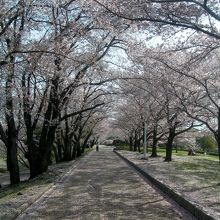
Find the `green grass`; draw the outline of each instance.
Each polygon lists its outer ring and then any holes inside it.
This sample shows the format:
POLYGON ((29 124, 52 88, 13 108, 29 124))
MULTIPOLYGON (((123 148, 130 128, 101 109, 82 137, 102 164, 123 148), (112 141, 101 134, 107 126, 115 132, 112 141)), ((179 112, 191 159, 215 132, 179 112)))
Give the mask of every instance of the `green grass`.
POLYGON ((129 151, 130 149, 131 148, 127 145, 117 145, 116 148, 118 150, 125 150, 129 151))
POLYGON ((4 173, 7 172, 7 168, 5 158, 4 158, 0 156, 0 173, 4 173))
MULTIPOLYGON (((194 157, 196 159, 203 160, 218 161, 219 159, 217 155, 205 155, 202 153, 197 153, 197 151, 195 156, 191 156, 194 157)), ((176 153, 176 149, 173 149, 172 154, 174 156, 189 157, 188 154, 188 150, 178 150, 176 153)), ((164 148, 158 148, 157 150, 158 156, 160 156, 165 157, 166 153, 166 149, 164 148)), ((151 150, 153 149, 149 148, 148 151, 149 154, 151 154, 151 150)))
POLYGON ((87 154, 93 150, 93 148, 85 148, 84 153, 85 154, 87 154))
MULTIPOLYGON (((198 152, 197 151, 195 156, 192 156, 196 158, 196 159, 203 160, 217 161, 219 160, 218 155, 204 155, 204 153, 198 152)), ((188 154, 188 150, 178 150, 177 153, 175 148, 174 147, 172 154, 174 156, 189 157, 188 154)), ((166 153, 166 149, 163 147, 158 147, 157 150, 158 156, 160 156, 165 157, 166 153)), ((128 145, 118 145, 120 146, 116 146, 117 150, 125 150, 129 151, 130 150, 128 145)), ((151 154, 152 150, 152 149, 150 146, 148 149, 148 154, 151 154)), ((141 148, 141 152, 143 155, 143 148, 141 148)))

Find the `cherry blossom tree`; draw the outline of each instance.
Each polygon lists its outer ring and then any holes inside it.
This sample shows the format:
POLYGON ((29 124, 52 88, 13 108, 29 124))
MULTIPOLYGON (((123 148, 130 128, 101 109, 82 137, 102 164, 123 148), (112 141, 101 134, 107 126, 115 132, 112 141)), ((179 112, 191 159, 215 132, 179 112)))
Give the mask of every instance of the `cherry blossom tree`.
POLYGON ((100 7, 102 11, 110 13, 122 19, 131 21, 132 22, 138 22, 147 26, 149 22, 154 22, 158 28, 161 28, 168 25, 184 29, 191 29, 205 34, 215 39, 220 39, 220 35, 218 25, 220 21, 219 11, 220 9, 220 4, 218 1, 210 0, 211 1, 203 0, 199 0, 197 1, 193 0, 187 1, 189 0, 175 0, 171 1, 167 0, 159 0, 129 1, 116 0, 112 1, 100 0, 94 0, 100 7))
POLYGON ((2 12, 0 19, 0 34, 1 38, 0 63, 5 85, 5 97, 3 105, 5 106, 5 117, 1 120, 0 129, 1 138, 7 147, 8 151, 8 166, 11 176, 11 180, 12 184, 19 182, 19 172, 17 160, 17 145, 19 137, 18 133, 21 124, 23 130, 21 130, 26 132, 26 136, 23 140, 27 146, 26 156, 29 162, 31 177, 32 178, 47 170, 54 141, 57 128, 61 122, 73 116, 83 114, 87 111, 91 111, 96 108, 100 107, 103 103, 92 102, 85 108, 79 108, 62 116, 63 111, 76 91, 81 92, 78 88, 82 86, 91 84, 98 85, 105 82, 101 77, 96 81, 93 80, 96 72, 92 73, 91 68, 100 63, 103 58, 109 53, 110 49, 118 46, 122 43, 111 31, 105 27, 97 25, 87 11, 83 10, 80 1, 49 1, 7 1, 8 4, 4 3, 2 12), (15 113, 19 110, 19 114, 15 113))
MULTIPOLYGON (((181 78, 184 83, 178 83, 173 85, 173 89, 174 93, 178 98, 180 100, 181 104, 180 108, 185 111, 188 116, 199 122, 204 124, 213 134, 215 138, 218 145, 218 150, 220 153, 220 147, 219 149, 220 141, 219 112, 220 107, 219 104, 219 60, 218 49, 205 57, 207 58, 197 60, 197 62, 193 62, 193 64, 189 64, 189 62, 184 62, 179 67, 172 65, 172 70, 181 78)), ((170 64, 166 63, 167 67, 170 68, 170 64)))
POLYGON ((0 121, 0 132, 1 138, 5 145, 7 149, 7 166, 10 174, 10 178, 11 184, 16 184, 20 182, 19 171, 18 159, 17 158, 18 140, 19 124, 17 123, 18 119, 15 114, 14 94, 17 94, 14 88, 14 80, 16 75, 17 67, 15 63, 19 61, 19 56, 14 52, 20 49, 23 39, 23 34, 26 24, 26 13, 27 7, 24 1, 17 2, 9 2, 9 4, 3 4, 3 8, 1 16, 1 26, 0 30, 1 42, 1 59, 0 63, 2 67, 2 71, 5 77, 4 84, 5 93, 5 97, 4 114, 5 114, 4 121, 5 121, 4 126, 0 121))

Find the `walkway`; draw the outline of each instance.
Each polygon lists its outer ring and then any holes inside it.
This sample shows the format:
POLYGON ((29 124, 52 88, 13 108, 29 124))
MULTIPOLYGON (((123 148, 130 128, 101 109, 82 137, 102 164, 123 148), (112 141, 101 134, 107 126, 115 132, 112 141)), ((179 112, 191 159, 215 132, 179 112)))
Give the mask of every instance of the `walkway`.
POLYGON ((169 202, 158 192, 149 185, 131 168, 114 153, 111 148, 106 147, 102 147, 99 152, 93 152, 83 158, 75 168, 61 181, 50 190, 39 200, 33 205, 21 216, 16 220, 31 219, 39 219, 53 220, 58 219, 107 220, 112 219, 116 220, 120 219, 129 220, 148 220, 185 219, 189 220, 194 219, 173 203, 169 202))

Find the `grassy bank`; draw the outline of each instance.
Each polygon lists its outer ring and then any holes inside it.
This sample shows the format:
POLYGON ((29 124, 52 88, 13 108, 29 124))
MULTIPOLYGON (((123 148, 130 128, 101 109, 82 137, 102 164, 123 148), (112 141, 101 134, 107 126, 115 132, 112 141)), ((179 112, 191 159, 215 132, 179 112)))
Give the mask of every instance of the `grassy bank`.
MULTIPOLYGON (((217 161, 219 160, 218 155, 208 155, 210 154, 205 155, 204 153, 200 152, 196 152, 195 158, 203 160, 203 159, 206 160, 217 161)), ((173 149, 172 154, 174 156, 190 157, 188 155, 188 150, 182 150, 184 149, 179 150, 173 149)), ((165 147, 158 147, 157 152, 158 152, 158 156, 165 157, 166 151, 165 147)), ((125 150, 129 151, 130 149, 128 145, 118 145, 120 146, 116 146, 117 150, 125 150)), ((148 147, 148 154, 151 155, 152 149, 151 147, 148 147)), ((141 146, 141 152, 143 155, 143 149, 141 146)))
POLYGON ((4 173, 7 172, 7 168, 5 158, 4 158, 0 156, 0 173, 4 173))
POLYGON ((3 219, 8 220, 13 219, 16 217, 29 206, 33 203, 46 191, 50 188, 52 187, 53 183, 55 180, 56 175, 52 174, 44 174, 32 180, 25 181, 21 183, 18 185, 8 187, 0 190, 0 219, 3 219))

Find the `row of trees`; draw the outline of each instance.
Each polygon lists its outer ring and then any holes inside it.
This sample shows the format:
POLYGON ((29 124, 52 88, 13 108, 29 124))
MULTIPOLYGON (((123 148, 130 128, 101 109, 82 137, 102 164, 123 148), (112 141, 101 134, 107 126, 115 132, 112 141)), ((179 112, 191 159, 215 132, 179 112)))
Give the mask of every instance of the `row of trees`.
POLYGON ((30 172, 30 179, 46 171, 51 161, 52 151, 55 156, 56 161, 71 160, 81 155, 86 144, 93 134, 94 129, 106 115, 106 109, 111 101, 111 92, 105 84, 107 74, 103 69, 105 65, 102 61, 112 48, 118 46, 121 42, 110 31, 99 24, 89 13, 89 9, 86 11, 80 1, 61 1, 3 0, 1 4, 0 21, 0 67, 1 89, 0 136, 7 150, 7 166, 10 173, 11 184, 19 183, 20 179, 19 175, 18 152, 19 147, 27 159, 30 172))
POLYGON ((140 79, 130 82, 125 87, 125 92, 131 94, 129 100, 124 96, 123 101, 128 105, 121 107, 118 122, 122 121, 126 122, 126 116, 131 115, 131 122, 127 123, 126 132, 131 133, 136 137, 135 132, 142 132, 143 121, 147 121, 150 127, 147 131, 151 131, 155 143, 157 139, 156 136, 160 138, 167 134, 167 151, 166 160, 171 161, 171 146, 175 136, 184 132, 195 126, 200 126, 200 129, 208 128, 212 133, 216 140, 219 150, 219 160, 220 158, 220 117, 219 94, 219 63, 218 53, 220 33, 218 27, 220 19, 220 2, 209 0, 187 1, 189 0, 175 0, 171 1, 167 0, 160 1, 156 0, 132 1, 117 0, 115 1, 95 0, 100 11, 118 18, 118 27, 135 27, 142 35, 146 36, 143 43, 139 47, 136 43, 129 51, 129 55, 136 65, 136 69, 132 69, 132 73, 136 71, 136 78, 140 79), (157 36, 156 41, 152 40, 157 36), (136 113, 129 113, 135 110, 136 113), (158 135, 154 134, 158 131, 158 135))
POLYGON ((127 125, 126 129, 131 142, 134 134, 136 146, 140 147, 141 134, 144 120, 148 122, 149 137, 153 136, 153 155, 156 156, 156 146, 158 141, 167 134, 168 139, 166 160, 171 161, 172 144, 174 137, 196 126, 204 125, 213 133, 220 149, 220 120, 218 52, 220 34, 218 28, 220 4, 215 1, 199 0, 165 1, 152 0, 138 1, 126 1, 116 0, 112 1, 98 0, 83 1, 73 0, 48 0, 44 1, 20 0, 1 0, 2 9, 0 13, 0 52, 1 104, 0 136, 7 149, 7 163, 12 185, 19 182, 18 150, 19 146, 27 157, 32 178, 46 171, 50 162, 51 153, 53 152, 57 161, 73 159, 81 154, 86 143, 91 136, 95 127, 106 115, 107 103, 111 103, 111 97, 115 83, 110 86, 106 85, 117 77, 112 66, 116 59, 111 56, 116 48, 125 49, 125 41, 129 42, 130 46, 127 51, 130 61, 126 64, 130 71, 121 71, 119 77, 124 79, 133 78, 120 84, 121 89, 125 95, 122 100, 123 106, 119 106, 120 113, 117 121, 124 121, 127 125), (155 41, 151 47, 146 47, 147 43, 141 44, 134 43, 134 39, 139 32, 149 40, 158 35, 163 42, 167 42, 156 47, 155 41), (111 64, 106 66, 107 57, 111 64), (126 117, 131 119, 128 124, 126 117), (110 66, 112 70, 109 74, 110 66))
MULTIPOLYGON (((152 49, 147 48, 143 51, 144 45, 139 46, 135 46, 139 52, 137 56, 132 56, 135 67, 131 70, 138 73, 135 79, 125 80, 121 85, 121 89, 123 93, 121 100, 122 105, 117 108, 118 114, 116 126, 124 130, 131 143, 134 143, 134 150, 140 145, 140 141, 143 137, 143 130, 144 122, 147 122, 147 135, 148 139, 152 139, 152 157, 157 156, 156 147, 159 140, 163 139, 167 139, 166 156, 165 161, 171 161, 172 157, 172 147, 175 137, 195 127, 199 127, 200 131, 207 129, 211 132, 219 147, 219 95, 220 89, 219 85, 220 76, 219 72, 220 68, 219 63, 218 49, 210 53, 206 57, 195 60, 194 54, 192 55, 183 50, 179 51, 169 52, 169 56, 163 51, 158 51, 158 48, 152 49), (130 118, 129 122, 126 118, 130 118), (143 54, 140 53, 142 50, 143 54)), ((134 48, 131 50, 134 52, 134 48)))

